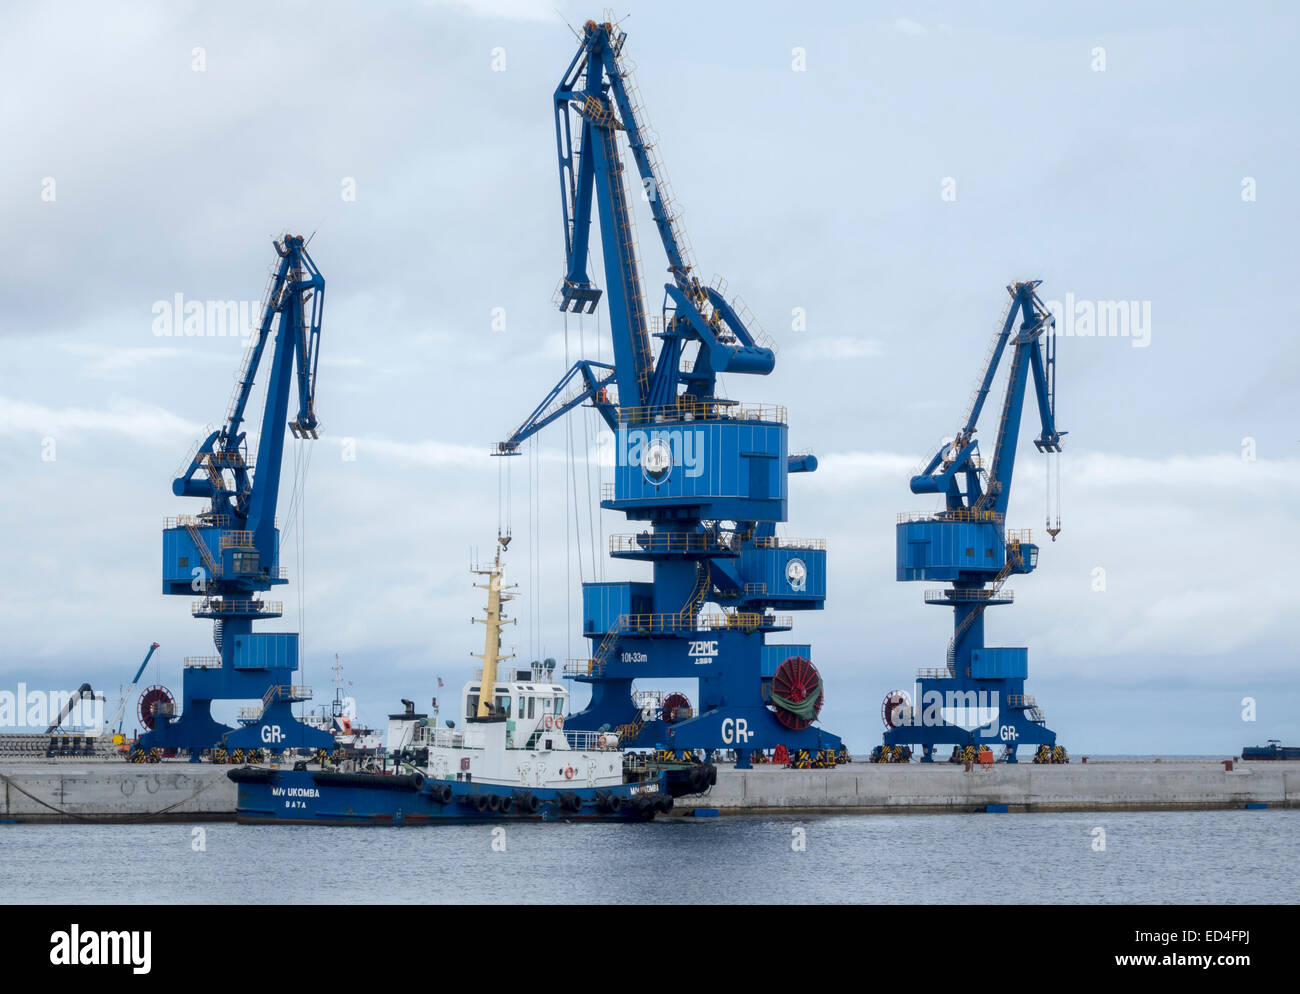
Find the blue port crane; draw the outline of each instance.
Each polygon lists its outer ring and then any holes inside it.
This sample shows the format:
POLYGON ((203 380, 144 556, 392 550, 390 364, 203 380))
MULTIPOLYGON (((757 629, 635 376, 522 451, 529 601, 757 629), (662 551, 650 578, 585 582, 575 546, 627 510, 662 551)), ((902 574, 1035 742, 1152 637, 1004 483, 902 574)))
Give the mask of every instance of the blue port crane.
POLYGON ((310 698, 310 689, 297 684, 299 633, 254 632, 254 623, 282 616, 282 604, 258 596, 288 582, 279 563, 279 531, 276 520, 286 429, 302 440, 318 438, 315 393, 325 282, 300 236, 288 236, 274 243, 277 254, 258 328, 253 332, 225 423, 202 440, 171 487, 175 496, 207 500, 206 510, 166 520, 163 535, 163 594, 193 597, 192 616, 212 621, 216 656, 188 657, 183 675, 181 714, 154 713, 154 727, 140 738, 139 749, 185 750, 194 762, 206 748, 244 749, 333 748, 331 736, 296 720, 291 704, 310 698), (247 422, 258 372, 265 373, 266 392, 254 460, 248 460, 247 422), (239 729, 219 723, 211 715, 212 701, 255 701, 241 712, 239 729), (297 414, 287 422, 290 398, 296 388, 297 414))
POLYGON ((114 736, 116 741, 122 734, 126 708, 135 691, 148 664, 159 647, 159 643, 152 642, 127 689, 122 694, 116 709, 105 726, 114 736))
MULTIPOLYGON (((917 701, 898 691, 886 698, 882 714, 887 730, 874 758, 897 758, 916 744, 922 747, 922 761, 933 762, 936 745, 954 745, 953 758, 974 759, 984 746, 1003 745, 1003 759, 1015 763, 1018 745, 1036 747, 1035 762, 1067 760, 1034 699, 1023 691, 1028 672, 1028 648, 985 646, 984 614, 987 607, 1012 603, 1014 595, 1003 587, 1008 578, 1035 570, 1039 551, 1028 530, 1006 530, 1005 521, 1010 499, 1025 398, 1032 380, 1041 428, 1033 444, 1050 459, 1061 450, 1063 433, 1056 425, 1056 340, 1052 316, 1038 296, 1036 280, 1007 286, 1010 302, 994 338, 986 364, 971 399, 969 411, 954 439, 945 441, 910 483, 912 493, 942 495, 945 507, 934 514, 901 514, 896 527, 896 564, 898 581, 928 580, 948 583, 947 588, 926 590, 925 602, 952 608, 954 621, 944 666, 920 669, 917 701), (995 435, 991 462, 982 459, 976 429, 1003 359, 1009 360, 1006 387, 995 435)), ((1053 525, 1050 504, 1047 529, 1054 541, 1060 530, 1059 512, 1053 525)))
POLYGON ((565 674, 592 685, 589 706, 568 721, 573 729, 618 730, 623 744, 677 752, 736 750, 744 766, 753 752, 780 746, 814 764, 840 749, 840 738, 815 725, 825 694, 808 645, 771 643, 768 636, 790 630, 793 621, 775 611, 821 609, 825 598, 825 542, 777 538, 775 525, 787 519, 787 475, 817 469, 814 456, 788 454, 786 409, 773 405, 747 405, 718 396, 718 374, 765 375, 775 367, 775 352, 737 302, 726 298, 722 282, 703 283, 690 252, 623 53, 626 36, 615 24, 588 21, 553 97, 566 265, 556 302, 563 313, 590 314, 606 299, 614 362, 577 361, 509 437, 495 446, 494 455, 516 455, 524 441, 579 406, 594 407, 616 438, 614 488, 600 504, 642 524, 639 532, 610 538, 611 556, 651 565, 651 580, 583 583, 583 635, 591 641, 591 657, 569 662, 565 674), (667 263, 660 315, 648 315, 632 211, 633 195, 647 203, 667 263), (698 679, 699 707, 648 707, 633 698, 633 680, 698 679), (605 289, 597 287, 588 270, 593 220, 598 220, 605 289), (636 173, 626 171, 620 143, 629 151, 636 173))

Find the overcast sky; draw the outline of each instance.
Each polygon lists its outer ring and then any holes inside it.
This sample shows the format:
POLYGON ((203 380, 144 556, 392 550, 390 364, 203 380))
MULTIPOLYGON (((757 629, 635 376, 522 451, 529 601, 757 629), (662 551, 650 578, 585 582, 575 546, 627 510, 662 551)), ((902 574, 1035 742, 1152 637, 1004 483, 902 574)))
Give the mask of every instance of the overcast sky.
MULTIPOLYGON (((1017 601, 988 616, 989 644, 1030 646, 1030 684, 1062 743, 1077 753, 1229 753, 1272 736, 1300 742, 1295 563, 1300 552, 1300 428, 1297 424, 1297 15, 1274 5, 805 4, 632 2, 618 7, 645 104, 703 275, 723 274, 781 348, 773 375, 726 379, 732 397, 789 407, 791 448, 817 452, 820 471, 791 479, 789 535, 826 537, 832 570, 826 611, 801 617, 791 640, 810 640, 827 685, 823 724, 863 752, 880 740, 879 700, 943 658, 951 619, 922 601, 923 585, 894 582, 894 515, 934 506, 908 491, 907 474, 956 428, 1013 280, 1040 278, 1048 301, 1130 302, 1143 336, 1063 337, 1059 350, 1064 532, 1054 544, 1043 535, 1044 477, 1029 410, 1007 526, 1032 528, 1044 544, 1037 573, 1013 581, 1017 601), (1257 722, 1241 720, 1246 697, 1257 700, 1257 722)), ((328 284, 317 400, 323 438, 289 448, 281 510, 311 446, 304 505, 282 550, 291 575, 281 629, 303 631, 305 680, 327 697, 335 652, 365 716, 379 722, 401 695, 427 700, 437 675, 458 689, 481 639, 468 563, 497 533, 502 464, 487 456, 580 353, 609 355, 606 318, 565 322, 550 300, 564 266, 551 96, 577 45, 570 30, 594 11, 552 0, 451 0, 438 3, 6 3, 0 16, 0 231, 0 496, 8 566, 0 583, 0 687, 72 688, 85 679, 116 694, 153 639, 163 644, 148 677, 180 692, 181 658, 211 652, 209 624, 191 619, 187 599, 160 596, 161 519, 199 507, 170 495, 173 472, 206 424, 221 422, 243 349, 238 337, 160 337, 156 317, 176 300, 257 300, 280 232, 304 233, 328 284)), ((583 656, 576 605, 581 578, 641 575, 602 558, 603 535, 633 530, 611 513, 587 523, 601 474, 592 415, 583 412, 509 467, 520 656, 583 656)), ((646 216, 639 227, 652 308, 664 258, 646 216)))

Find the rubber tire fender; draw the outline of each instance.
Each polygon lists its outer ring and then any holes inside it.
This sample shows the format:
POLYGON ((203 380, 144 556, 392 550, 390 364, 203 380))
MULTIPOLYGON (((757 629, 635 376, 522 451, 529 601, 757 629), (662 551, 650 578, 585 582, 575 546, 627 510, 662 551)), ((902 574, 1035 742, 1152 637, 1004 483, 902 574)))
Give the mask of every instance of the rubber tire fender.
POLYGON ((542 805, 541 799, 535 794, 529 792, 519 795, 517 802, 519 806, 525 813, 531 815, 537 814, 542 805))

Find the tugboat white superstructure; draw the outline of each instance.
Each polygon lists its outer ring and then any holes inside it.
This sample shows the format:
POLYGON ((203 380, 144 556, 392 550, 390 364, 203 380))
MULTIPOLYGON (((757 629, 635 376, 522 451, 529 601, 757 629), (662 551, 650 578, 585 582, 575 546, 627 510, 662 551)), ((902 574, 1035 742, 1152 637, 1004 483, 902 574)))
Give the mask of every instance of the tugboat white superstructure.
POLYGON ((502 537, 492 565, 472 571, 485 579, 488 601, 484 618, 485 640, 480 677, 463 686, 457 720, 447 720, 441 728, 436 698, 431 713, 419 713, 408 699, 404 711, 389 716, 386 769, 366 771, 311 770, 301 761, 290 771, 247 766, 229 773, 238 784, 239 821, 326 824, 395 824, 474 819, 596 819, 647 820, 672 808, 673 796, 701 791, 716 781, 716 770, 709 764, 658 764, 645 754, 623 754, 616 734, 606 731, 569 731, 565 726, 569 693, 555 678, 553 660, 500 677, 501 651, 501 629, 509 622, 501 608, 513 596, 503 584, 502 554, 510 539, 502 537))

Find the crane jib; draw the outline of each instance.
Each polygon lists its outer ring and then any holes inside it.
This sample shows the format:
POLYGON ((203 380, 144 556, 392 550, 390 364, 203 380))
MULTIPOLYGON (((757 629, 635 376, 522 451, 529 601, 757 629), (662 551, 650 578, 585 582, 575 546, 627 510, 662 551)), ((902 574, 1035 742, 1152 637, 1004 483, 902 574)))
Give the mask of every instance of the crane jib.
POLYGON ((514 454, 520 443, 576 406, 592 403, 612 427, 616 408, 661 407, 685 396, 705 400, 714 396, 719 372, 765 375, 775 367, 774 350, 742 307, 725 297, 720 286, 702 284, 681 227, 680 214, 645 123, 641 100, 629 66, 620 58, 627 36, 614 24, 589 21, 583 26, 578 47, 553 94, 565 264, 555 303, 565 313, 592 314, 603 299, 607 307, 614 360, 608 376, 585 377, 584 390, 556 407, 557 396, 580 369, 574 365, 524 423, 494 449, 495 454, 514 454), (638 198, 650 212, 672 282, 665 284, 662 315, 649 315, 633 215, 638 198), (597 286, 588 270, 593 220, 599 223, 604 290, 597 286), (635 174, 624 166, 622 145, 631 156, 635 174), (694 342, 700 347, 693 353, 685 347, 694 342))

